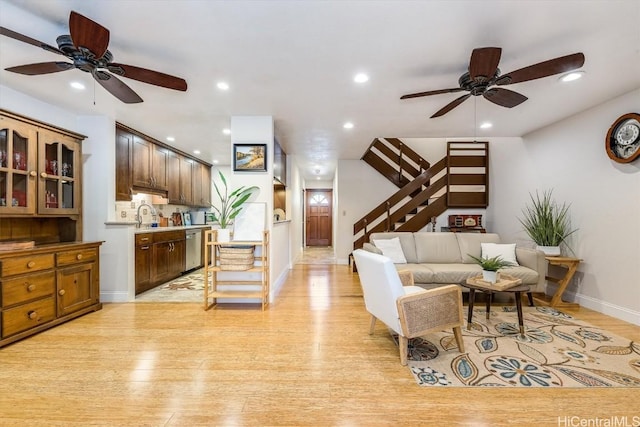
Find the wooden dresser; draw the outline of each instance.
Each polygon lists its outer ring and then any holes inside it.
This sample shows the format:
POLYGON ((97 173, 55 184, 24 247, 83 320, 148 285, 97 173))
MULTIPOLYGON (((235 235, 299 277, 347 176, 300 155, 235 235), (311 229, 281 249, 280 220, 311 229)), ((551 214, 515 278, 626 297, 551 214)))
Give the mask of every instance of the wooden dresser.
POLYGON ((102 305, 99 299, 99 252, 100 242, 74 242, 40 246, 33 249, 4 252, 0 252, 0 347, 47 329, 84 314, 101 309, 102 305))

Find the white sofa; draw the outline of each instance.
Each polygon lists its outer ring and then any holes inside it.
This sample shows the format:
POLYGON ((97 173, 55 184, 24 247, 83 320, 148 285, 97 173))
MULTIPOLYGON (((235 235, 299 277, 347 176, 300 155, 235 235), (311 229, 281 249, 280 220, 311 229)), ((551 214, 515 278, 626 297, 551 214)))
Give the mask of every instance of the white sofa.
MULTIPOLYGON (((402 232, 388 232, 384 233, 371 233, 370 242, 383 239, 399 238, 401 248, 407 263, 403 264, 398 263, 394 264, 397 270, 407 270, 412 272, 415 285, 428 289, 438 287, 444 284, 464 284, 468 278, 481 274, 482 269, 469 255, 481 257, 481 243, 501 243, 499 235, 494 233, 402 232)), ((534 249, 515 247, 515 253, 518 266, 504 268, 499 271, 521 279, 523 284, 530 285, 530 292, 544 292, 546 285, 545 275, 546 269, 546 263, 543 252, 534 249)), ((381 250, 371 243, 365 243, 362 249, 381 254, 381 250)))

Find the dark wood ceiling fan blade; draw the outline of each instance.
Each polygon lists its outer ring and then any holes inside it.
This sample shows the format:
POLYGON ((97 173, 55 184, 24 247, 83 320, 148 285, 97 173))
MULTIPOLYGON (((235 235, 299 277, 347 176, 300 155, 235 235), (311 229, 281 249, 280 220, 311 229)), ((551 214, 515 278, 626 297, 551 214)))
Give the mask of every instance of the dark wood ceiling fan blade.
POLYGON ((92 74, 95 80, 103 87, 118 99, 127 104, 144 102, 141 97, 123 82, 114 76, 106 72, 94 70, 92 74))
POLYGON ((469 74, 471 79, 474 80, 480 77, 485 77, 487 81, 492 78, 497 70, 501 55, 501 48, 493 47, 487 47, 483 48, 477 48, 473 50, 470 60, 469 69, 469 74))
POLYGON ((574 70, 583 66, 585 61, 584 53, 576 53, 566 56, 560 57, 539 63, 513 71, 502 76, 495 82, 499 85, 513 84, 541 78, 574 70))
POLYGON ((483 96, 489 101, 501 106, 509 108, 515 107, 528 99, 527 97, 521 94, 507 89, 501 88, 492 88, 483 93, 483 96))
POLYGON ((71 11, 69 21, 70 34, 73 42, 76 48, 84 47, 94 54, 97 59, 101 58, 107 50, 110 36, 109 30, 88 18, 74 11, 71 11))
POLYGON ((184 79, 163 73, 155 71, 134 66, 116 63, 111 63, 109 66, 110 71, 122 76, 146 83, 162 87, 182 91, 187 91, 187 83, 184 79), (118 68, 122 70, 122 74, 118 69, 118 68))
POLYGON ((14 39, 22 42, 27 43, 58 54, 64 55, 64 53, 57 48, 22 34, 16 32, 11 30, 4 27, 0 27, 0 34, 14 39))
POLYGON ((459 105, 471 96, 470 92, 467 94, 462 96, 456 99, 438 111, 429 118, 434 118, 439 117, 445 114, 453 109, 459 105))
POLYGON ((74 65, 69 63, 63 62, 46 62, 42 63, 26 64, 24 65, 6 68, 7 71, 13 72, 25 75, 39 75, 59 72, 68 70, 74 68, 74 65))
POLYGON ((399 99, 408 99, 412 98, 428 96, 433 95, 449 93, 458 92, 464 90, 461 88, 453 88, 449 89, 446 89, 430 91, 416 93, 404 95, 399 99))

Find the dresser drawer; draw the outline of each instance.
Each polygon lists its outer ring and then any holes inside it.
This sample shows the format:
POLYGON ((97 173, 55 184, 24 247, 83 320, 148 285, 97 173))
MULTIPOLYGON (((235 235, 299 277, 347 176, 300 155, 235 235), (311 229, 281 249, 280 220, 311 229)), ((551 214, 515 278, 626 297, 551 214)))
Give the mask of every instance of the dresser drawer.
POLYGON ((2 280, 2 284, 1 297, 2 307, 6 307, 49 295, 52 295, 55 291, 55 272, 51 271, 45 273, 26 275, 19 278, 8 279, 2 280))
POLYGON ((60 252, 56 254, 56 258, 57 266, 62 266, 71 265, 79 263, 95 261, 97 258, 98 250, 95 248, 88 248, 86 249, 82 249, 74 250, 70 251, 60 252))
POLYGON ((54 320, 55 316, 55 301, 53 297, 49 297, 9 309, 2 310, 2 337, 4 338, 54 320))
POLYGON ((54 254, 50 254, 32 255, 20 256, 22 257, 7 258, 0 260, 0 277, 5 277, 19 274, 28 273, 54 268, 54 254))

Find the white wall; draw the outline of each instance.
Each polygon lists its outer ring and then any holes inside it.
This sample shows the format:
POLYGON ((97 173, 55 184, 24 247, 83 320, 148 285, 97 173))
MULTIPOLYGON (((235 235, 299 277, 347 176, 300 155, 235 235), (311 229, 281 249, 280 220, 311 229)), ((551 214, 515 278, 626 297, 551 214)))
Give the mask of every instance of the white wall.
POLYGON ((337 202, 336 206, 337 214, 334 219, 335 238, 334 243, 336 258, 339 264, 347 264, 348 256, 353 251, 353 224, 381 202, 396 192, 398 188, 362 160, 339 160, 338 163, 335 184, 337 202))
MULTIPOLYGON (((529 199, 529 193, 551 188, 556 201, 571 203, 572 224, 579 229, 570 243, 577 256, 583 259, 573 282, 568 289, 569 299, 575 299, 581 305, 640 325, 640 160, 629 164, 619 164, 609 159, 605 151, 604 141, 607 131, 616 118, 628 112, 640 112, 640 89, 628 94, 527 135, 519 141, 496 141, 491 148, 491 196, 490 214, 493 219, 492 227, 506 240, 523 241, 527 239, 517 219, 521 214, 521 209, 529 199)), ((548 292, 556 289, 549 285, 548 292)))

